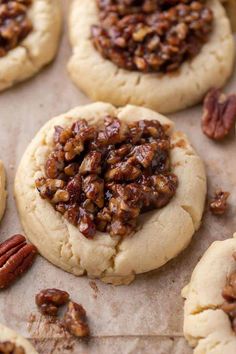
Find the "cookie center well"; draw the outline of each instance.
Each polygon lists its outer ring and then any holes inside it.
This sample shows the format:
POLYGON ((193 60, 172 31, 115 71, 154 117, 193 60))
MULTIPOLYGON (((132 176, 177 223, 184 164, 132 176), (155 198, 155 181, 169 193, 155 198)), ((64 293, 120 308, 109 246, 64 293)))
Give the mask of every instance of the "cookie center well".
POLYGON ((205 4, 205 0, 96 0, 99 13, 99 24, 94 24, 91 29, 91 39, 95 47, 103 57, 110 60, 119 67, 128 70, 134 70, 144 72, 161 72, 163 73, 175 71, 180 67, 182 63, 195 57, 201 50, 202 46, 206 43, 213 28, 213 20, 214 18, 212 10, 205 4))
POLYGON ((170 153, 171 146, 169 137, 167 133, 167 128, 156 120, 141 120, 127 123, 115 117, 106 116, 99 126, 95 125, 90 125, 84 120, 79 120, 70 127, 55 126, 52 150, 45 164, 45 176, 36 180, 36 186, 42 198, 48 200, 59 213, 63 214, 68 221, 77 227, 86 238, 93 238, 97 230, 103 232, 108 232, 113 236, 119 236, 126 237, 137 230, 137 221, 140 214, 152 210, 164 207, 175 194, 178 183, 177 176, 171 172, 170 153))
POLYGON ((8 52, 18 46, 20 42, 26 38, 28 34, 32 31, 33 26, 31 21, 28 17, 28 10, 33 0, 0 0, 0 57, 6 56, 8 52))

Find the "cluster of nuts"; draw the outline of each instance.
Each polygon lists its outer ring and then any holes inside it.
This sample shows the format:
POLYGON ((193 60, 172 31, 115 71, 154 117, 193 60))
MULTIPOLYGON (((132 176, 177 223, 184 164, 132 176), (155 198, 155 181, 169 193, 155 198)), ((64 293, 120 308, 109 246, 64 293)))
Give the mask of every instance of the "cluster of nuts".
POLYGON ((171 169, 169 156, 170 148, 169 136, 165 133, 165 127, 155 120, 141 120, 130 123, 126 123, 116 118, 108 116, 104 120, 104 126, 99 128, 94 125, 90 125, 84 120, 79 120, 70 127, 63 128, 59 126, 55 127, 54 142, 54 147, 45 164, 45 176, 36 180, 36 186, 42 198, 46 199, 71 223, 78 227, 81 233, 88 238, 93 238, 97 230, 104 232, 108 232, 113 236, 127 236, 136 230, 137 220, 140 213, 165 206, 175 194, 178 183, 177 177, 171 173, 171 169))
POLYGON ((43 315, 57 316, 60 307, 64 305, 68 304, 67 310, 64 315, 63 319, 61 323, 62 325, 68 332, 76 337, 85 337, 89 335, 89 328, 87 323, 86 312, 82 306, 74 302, 70 301, 70 297, 68 293, 64 291, 57 289, 44 289, 37 294, 35 300, 37 305, 39 309, 43 315))
POLYGON ((6 55, 8 51, 14 48, 31 32, 32 28, 32 24, 30 20, 27 16, 28 8, 31 4, 32 0, 0 0, 0 58, 6 55))
MULTIPOLYGON (((225 300, 225 301, 221 307, 221 308, 229 317, 231 321, 232 327, 235 333, 236 333, 236 272, 233 272, 229 277, 227 280, 226 284, 222 292, 222 295, 225 300)), ((236 262, 236 251, 233 255, 233 256, 236 262)))
POLYGON ((4 341, 6 342, 0 342, 0 354, 25 354, 25 350, 20 346, 18 346, 15 344, 9 341, 4 341))
POLYGON ((171 0, 164 0, 160 1, 154 0, 97 0, 99 10, 100 24, 92 26, 91 30, 92 40, 95 47, 103 57, 112 61, 119 67, 129 70, 138 70, 144 72, 168 72, 176 70, 180 67, 183 62, 196 56, 200 51, 203 45, 208 39, 213 27, 213 13, 211 9, 204 5, 204 1, 181 0, 183 1, 171 0))

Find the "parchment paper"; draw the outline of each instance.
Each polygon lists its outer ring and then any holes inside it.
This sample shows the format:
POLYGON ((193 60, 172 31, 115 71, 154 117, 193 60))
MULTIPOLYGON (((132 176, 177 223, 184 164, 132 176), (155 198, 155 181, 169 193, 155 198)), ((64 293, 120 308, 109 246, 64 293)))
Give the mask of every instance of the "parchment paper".
MULTIPOLYGON (((188 354, 192 352, 183 338, 182 326, 183 318, 183 301, 180 294, 182 287, 189 281, 191 272, 206 249, 214 240, 230 238, 236 229, 236 175, 235 160, 236 143, 234 135, 223 143, 215 143, 207 139, 202 133, 200 127, 201 106, 171 116, 179 128, 188 134, 194 146, 205 162, 207 170, 210 196, 218 186, 231 193, 229 213, 222 217, 213 217, 206 211, 201 229, 197 232, 188 248, 174 260, 159 270, 140 276, 129 286, 116 287, 105 285, 99 281, 92 281, 84 277, 77 278, 53 266, 43 258, 39 257, 31 270, 9 289, 0 292, 0 322, 9 326, 31 340, 40 354, 74 353, 119 354, 133 353, 188 354), (35 293, 46 287, 55 287, 69 291, 73 300, 82 304, 87 311, 92 334, 89 342, 75 340, 68 335, 56 324, 51 324, 39 315, 34 302, 35 293)), ((70 55, 67 32, 65 28, 58 56, 54 63, 44 70, 36 77, 5 92, 0 95, 0 157, 5 163, 7 171, 9 196, 6 213, 0 227, 0 237, 1 241, 16 233, 22 232, 13 197, 13 182, 17 166, 26 147, 39 128, 49 119, 78 105, 90 102, 71 82, 66 71, 66 64, 70 55)), ((226 88, 228 92, 236 91, 236 73, 226 88)), ((64 9, 66 13, 69 2, 64 0, 64 9)))

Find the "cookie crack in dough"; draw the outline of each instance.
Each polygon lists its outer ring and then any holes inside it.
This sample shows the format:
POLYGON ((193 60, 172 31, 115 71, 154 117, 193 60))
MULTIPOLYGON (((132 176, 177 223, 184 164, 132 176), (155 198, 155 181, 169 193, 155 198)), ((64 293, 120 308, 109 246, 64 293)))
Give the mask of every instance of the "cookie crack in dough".
POLYGON ((78 267, 85 271, 85 270, 81 265, 81 258, 79 256, 75 256, 75 254, 74 255, 72 244, 70 240, 71 235, 70 234, 67 222, 64 219, 63 221, 63 217, 62 216, 62 221, 67 231, 66 233, 67 239, 62 242, 60 246, 60 251, 59 249, 61 259, 65 258, 64 257, 63 252, 63 246, 65 249, 67 245, 69 246, 71 255, 67 257, 67 261, 73 260, 71 259, 74 257, 76 257, 76 259, 78 263, 78 267))
MULTIPOLYGON (((64 246, 65 248, 68 243, 71 247, 71 244, 69 240, 70 236, 67 225, 66 224, 62 218, 61 219, 62 223, 66 230, 66 232, 63 232, 63 233, 66 238, 67 239, 62 242, 60 242, 57 249, 58 253, 58 255, 63 261, 68 261, 73 258, 74 255, 72 251, 72 256, 65 259, 66 255, 62 255, 62 250, 64 246)), ((32 208, 28 213, 33 215, 34 217, 44 230, 45 234, 47 234, 47 230, 44 225, 38 217, 37 218, 36 212, 37 208, 37 204, 35 202, 35 206, 33 210, 32 208)), ((36 202, 36 197, 34 201, 36 202)), ((77 260, 80 262, 80 259, 77 260)), ((79 266, 80 268, 80 264, 79 262, 79 266)), ((73 268, 72 265, 71 268, 73 268)))
MULTIPOLYGON (((209 349, 211 350, 217 348, 221 343, 218 341, 214 342, 213 343, 209 345, 209 349)), ((207 338, 210 336, 205 337, 207 338)))
POLYGON ((121 70, 117 67, 113 74, 113 75, 115 78, 118 74, 119 76, 119 72, 121 70))
POLYGON ((30 50, 27 46, 22 43, 18 46, 20 47, 26 51, 26 55, 28 60, 29 60, 33 67, 34 66, 36 69, 36 66, 33 58, 31 54, 30 50))
POLYGON ((201 181, 205 183, 206 182, 204 178, 202 177, 197 175, 196 178, 201 181))
POLYGON ((200 307, 190 312, 190 315, 193 316, 203 313, 205 311, 210 310, 214 311, 216 310, 220 310, 219 307, 220 306, 217 306, 209 304, 209 305, 204 306, 200 306, 200 307))
POLYGON ((140 85, 142 80, 142 76, 141 75, 137 75, 137 80, 136 78, 135 86, 139 86, 140 85))
MULTIPOLYGON (((114 272, 115 266, 115 260, 117 256, 120 253, 121 249, 120 251, 120 246, 123 240, 122 237, 120 237, 117 243, 113 248, 114 253, 115 252, 108 261, 110 263, 110 267, 114 272)), ((107 270, 106 270, 100 274, 105 275, 107 274, 107 270)))
POLYGON ((198 226, 196 226, 196 221, 194 216, 194 212, 192 206, 186 205, 180 205, 181 208, 190 216, 192 223, 193 227, 195 230, 195 232, 198 228, 198 226))
MULTIPOLYGON (((116 259, 126 250, 121 249, 122 243, 126 240, 121 237, 117 243, 114 248, 115 252, 115 253, 111 258, 110 260, 111 264, 111 268, 114 272, 116 268, 116 259)), ((159 221, 159 217, 158 219, 151 221, 150 221, 146 224, 151 225, 158 225, 160 228, 165 229, 165 225, 164 225, 159 221)), ((162 246, 159 250, 160 253, 162 253, 164 258, 165 262, 168 262, 169 261, 169 257, 167 256, 164 248, 162 246)), ((133 269, 130 274, 127 275, 135 275, 136 273, 133 269)), ((107 271, 106 271, 102 274, 106 276, 107 275, 107 271)), ((142 228, 141 224, 138 229, 139 230, 143 229, 142 228)), ((130 236, 131 237, 135 237, 135 233, 134 235, 130 236)))

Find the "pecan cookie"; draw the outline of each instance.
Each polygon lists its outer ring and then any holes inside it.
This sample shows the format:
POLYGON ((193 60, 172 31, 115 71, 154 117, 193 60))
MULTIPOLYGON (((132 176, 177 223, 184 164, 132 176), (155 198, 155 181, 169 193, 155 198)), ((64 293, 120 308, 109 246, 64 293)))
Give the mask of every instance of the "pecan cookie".
POLYGON ((18 82, 22 81, 36 74, 41 68, 52 60, 56 53, 58 45, 61 26, 61 18, 60 1, 56 0, 0 0, 0 91, 4 90, 18 82))
POLYGON ((90 105, 77 108, 51 120, 41 129, 29 146, 22 159, 15 179, 15 196, 21 221, 28 238, 35 244, 42 255, 56 265, 76 275, 88 274, 88 276, 100 278, 105 282, 116 284, 130 283, 136 274, 143 273, 160 267, 186 247, 200 224, 203 211, 206 192, 206 178, 203 164, 191 146, 183 133, 175 131, 173 122, 163 116, 148 109, 134 106, 118 108, 106 103, 95 103, 90 105))
POLYGON ((183 289, 182 294, 185 299, 184 312, 184 335, 191 346, 194 347, 194 354, 206 353, 207 354, 234 354, 236 350, 236 284, 235 280, 236 274, 236 233, 233 238, 223 241, 216 241, 211 245, 197 265, 193 273, 189 284, 183 289))
POLYGON ((33 347, 28 340, 27 340, 12 330, 0 324, 0 352, 4 354, 37 354, 36 350, 33 347))
POLYGON ((0 160, 0 221, 4 213, 6 204, 6 199, 7 193, 5 188, 6 186, 6 179, 4 167, 2 162, 0 160))
POLYGON ((148 107, 162 113, 174 112, 199 102, 210 88, 223 86, 232 72, 234 59, 234 43, 229 21, 222 6, 218 0, 209 0, 201 2, 187 1, 159 2, 164 9, 160 14, 156 9, 158 3, 154 1, 112 0, 105 2, 98 0, 72 0, 70 16, 70 38, 73 49, 73 53, 68 65, 69 72, 74 82, 92 99, 106 101, 118 106, 124 105, 129 103, 148 107), (140 5, 130 6, 134 3, 143 3, 141 15, 140 5), (118 3, 123 5, 117 16, 118 3), (126 7, 130 8, 130 12, 124 13, 126 7))

